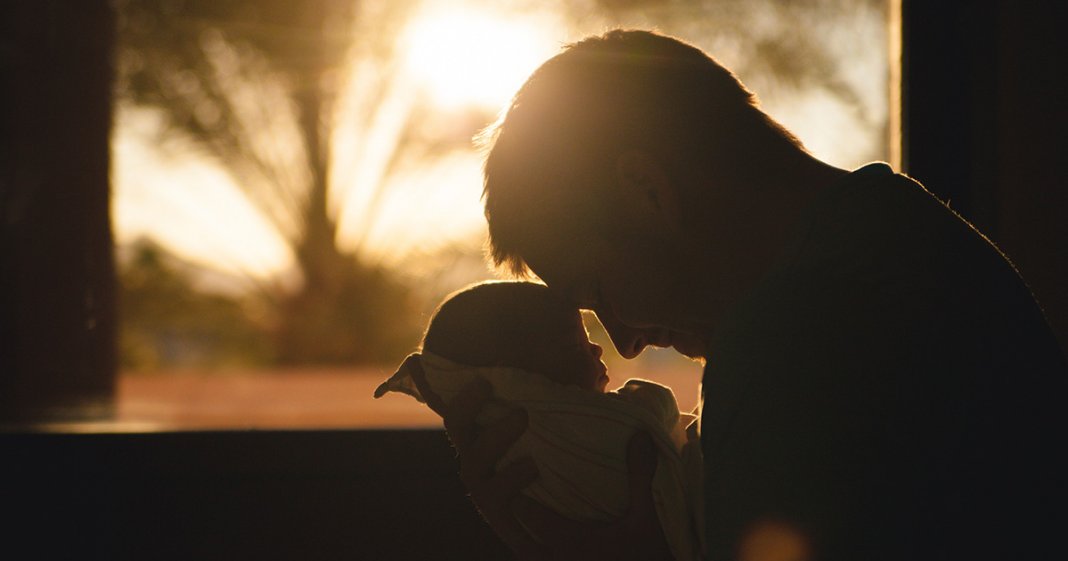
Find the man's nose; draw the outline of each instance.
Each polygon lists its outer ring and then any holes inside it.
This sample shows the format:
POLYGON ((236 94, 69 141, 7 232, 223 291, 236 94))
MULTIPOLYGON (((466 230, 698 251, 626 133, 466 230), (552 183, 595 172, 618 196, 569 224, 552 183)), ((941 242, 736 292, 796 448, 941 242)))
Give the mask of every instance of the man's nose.
POLYGON ((603 355, 603 349, 600 345, 594 344, 592 344, 593 354, 595 358, 600 359, 603 355))
POLYGON ((621 356, 628 359, 638 356, 648 344, 644 330, 630 327, 620 321, 608 306, 600 306, 594 311, 607 332, 614 346, 621 356))

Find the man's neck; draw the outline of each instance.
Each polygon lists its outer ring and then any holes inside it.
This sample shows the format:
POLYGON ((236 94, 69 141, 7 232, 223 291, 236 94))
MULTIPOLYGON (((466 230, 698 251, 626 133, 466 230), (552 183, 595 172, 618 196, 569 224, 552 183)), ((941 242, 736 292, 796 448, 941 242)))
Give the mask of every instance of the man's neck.
POLYGON ((775 266, 788 246, 797 223, 804 211, 823 190, 849 173, 824 163, 803 152, 777 165, 754 166, 733 185, 711 184, 706 186, 709 197, 698 211, 705 219, 692 220, 690 226, 691 237, 704 258, 703 268, 706 282, 715 287, 706 305, 711 316, 719 317, 749 293, 775 266))

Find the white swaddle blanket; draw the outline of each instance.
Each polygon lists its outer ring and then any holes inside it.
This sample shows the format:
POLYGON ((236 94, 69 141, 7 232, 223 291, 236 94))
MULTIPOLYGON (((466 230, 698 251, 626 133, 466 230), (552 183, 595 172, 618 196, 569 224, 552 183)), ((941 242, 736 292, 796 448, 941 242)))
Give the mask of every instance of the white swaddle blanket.
MULTIPOLYGON (((602 393, 559 384, 543 376, 514 368, 501 367, 485 368, 463 366, 431 353, 423 353, 420 360, 429 386, 446 404, 465 386, 480 376, 492 385, 494 399, 476 421, 482 425, 492 423, 508 415, 509 405, 523 407, 528 412, 528 427, 498 465, 504 466, 521 457, 531 457, 539 469, 539 477, 523 493, 568 518, 579 521, 610 521, 624 516, 630 499, 627 472, 627 446, 638 429, 648 432, 658 449, 658 463, 651 486, 658 516, 673 554, 677 560, 701 559, 703 548, 703 496, 701 485, 700 447, 694 415, 680 413, 671 389, 649 381, 633 379, 614 392, 602 393)), ((404 367, 376 389, 375 398, 391 391, 405 393, 425 402, 408 370, 404 367)))

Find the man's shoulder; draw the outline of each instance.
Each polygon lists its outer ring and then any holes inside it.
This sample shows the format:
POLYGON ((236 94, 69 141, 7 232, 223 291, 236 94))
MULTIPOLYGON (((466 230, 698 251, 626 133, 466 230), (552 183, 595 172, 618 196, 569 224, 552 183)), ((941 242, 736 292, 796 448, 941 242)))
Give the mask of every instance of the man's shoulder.
POLYGON ((917 301, 936 294, 950 298, 968 296, 968 290, 983 298, 998 297, 1006 286, 1025 287, 1024 283, 1005 255, 980 231, 916 181, 904 175, 893 173, 887 165, 866 167, 832 188, 809 209, 799 237, 780 272, 798 287, 827 286, 848 295, 841 285, 853 285, 871 298, 917 301), (980 288, 990 288, 984 295, 975 290, 980 288))
POLYGON ((781 263, 734 310, 717 330, 712 350, 722 358, 738 356, 745 364, 785 361, 794 366, 809 361, 811 368, 818 368, 821 362, 854 367, 877 359, 883 363, 959 354, 1010 337, 1010 330, 1026 332, 1034 341, 1046 341, 1050 330, 1028 288, 1006 257, 985 237, 915 181, 880 166, 834 187, 810 208, 797 243, 781 263), (940 349, 933 341, 943 341, 940 349))
POLYGON ((834 260, 839 260, 850 271, 863 264, 898 267, 900 259, 907 266, 910 257, 942 251, 948 246, 966 246, 984 251, 992 249, 987 239, 965 220, 918 182, 902 174, 893 173, 887 165, 865 167, 830 188, 808 209, 804 229, 796 258, 802 262, 818 261, 823 272, 834 273, 834 260))

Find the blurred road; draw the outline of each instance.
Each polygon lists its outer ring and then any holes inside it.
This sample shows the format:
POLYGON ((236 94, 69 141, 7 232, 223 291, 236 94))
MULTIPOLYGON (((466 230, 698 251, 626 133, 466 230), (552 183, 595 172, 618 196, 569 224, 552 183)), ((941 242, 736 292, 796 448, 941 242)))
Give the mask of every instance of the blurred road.
MULTIPOLYGON (((145 375, 129 374, 120 376, 113 429, 122 430, 257 429, 361 428, 369 429, 442 427, 440 419, 428 409, 407 396, 390 394, 380 399, 373 399, 373 390, 392 373, 384 369, 346 369, 307 368, 264 372, 226 371, 215 373, 181 372, 162 372, 145 375)), ((641 377, 655 380, 674 388, 682 410, 689 411, 696 405, 700 367, 674 368, 654 372, 630 373, 612 370, 610 387, 616 387, 630 377, 641 377)))

